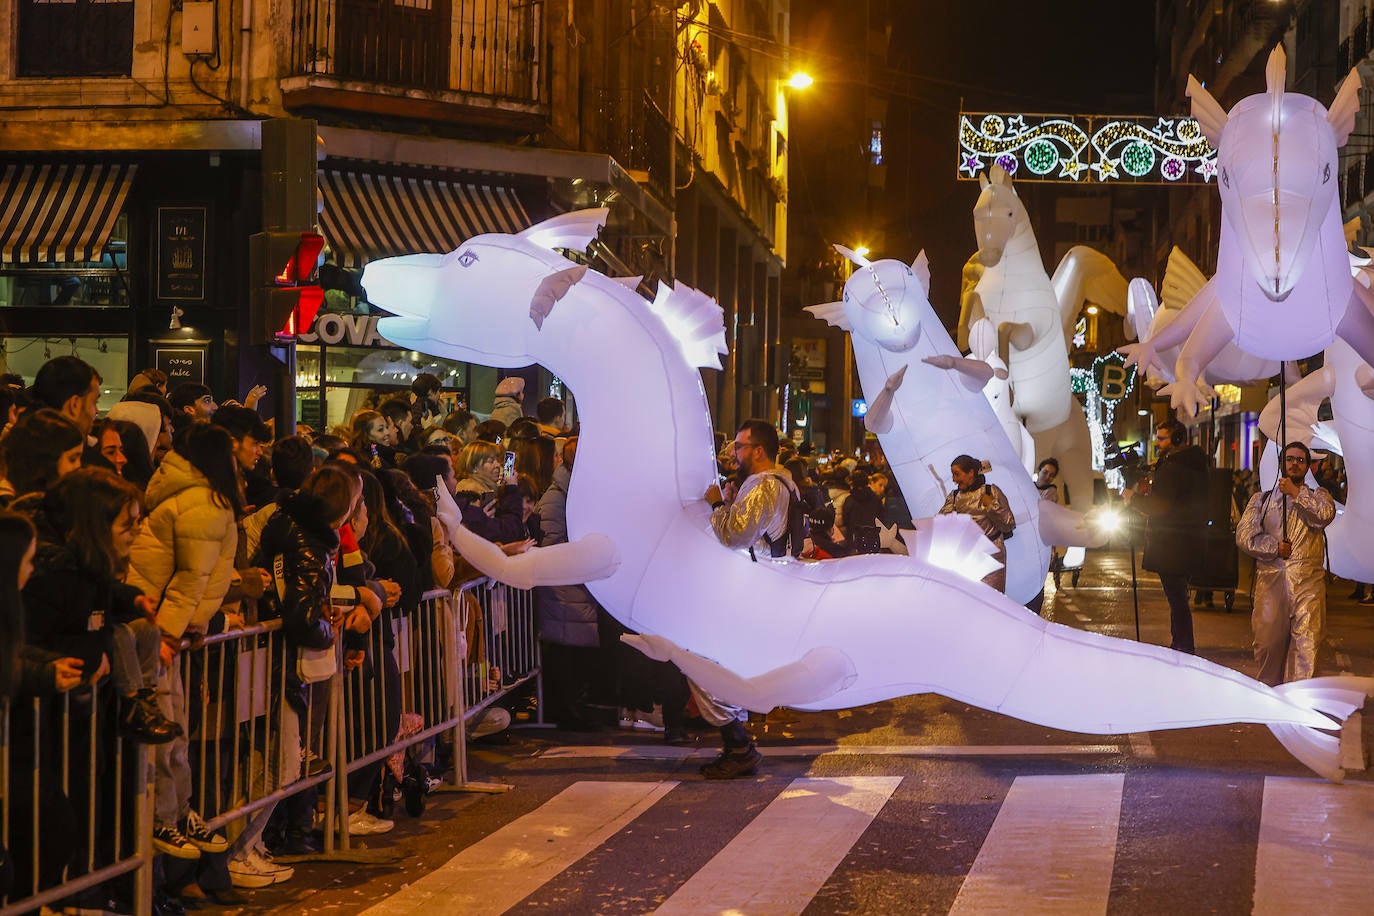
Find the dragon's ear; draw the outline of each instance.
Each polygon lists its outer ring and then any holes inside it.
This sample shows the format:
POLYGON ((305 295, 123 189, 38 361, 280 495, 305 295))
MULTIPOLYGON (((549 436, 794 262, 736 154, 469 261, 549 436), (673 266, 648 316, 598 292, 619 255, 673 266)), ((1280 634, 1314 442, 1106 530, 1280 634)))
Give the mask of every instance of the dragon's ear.
POLYGON ((1228 120, 1228 116, 1223 108, 1197 79, 1189 74, 1185 95, 1192 101, 1191 115, 1198 123, 1204 135, 1212 146, 1216 147, 1223 130, 1228 120))
POLYGON ((1352 69, 1341 85, 1328 111, 1328 119, 1336 136, 1337 147, 1343 146, 1347 141, 1355 126, 1356 115, 1359 111, 1359 92, 1362 87, 1362 81, 1357 68, 1352 69))

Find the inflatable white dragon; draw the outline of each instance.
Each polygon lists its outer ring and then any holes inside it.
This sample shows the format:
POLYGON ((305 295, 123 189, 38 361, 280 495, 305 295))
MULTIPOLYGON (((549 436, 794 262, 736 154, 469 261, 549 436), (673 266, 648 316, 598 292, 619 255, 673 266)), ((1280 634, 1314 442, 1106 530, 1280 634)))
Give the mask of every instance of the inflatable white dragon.
MULTIPOLYGON (((631 638, 646 654, 673 661, 701 687, 723 699, 760 712, 781 705, 814 710, 851 707, 911 693, 932 692, 1049 727, 1108 734, 1234 722, 1265 723, 1298 758, 1318 772, 1339 779, 1337 722, 1362 704, 1371 681, 1332 677, 1272 688, 1201 659, 1049 623, 994 590, 914 557, 872 555, 818 563, 760 560, 722 546, 710 530, 703 494, 716 478, 712 430, 698 366, 716 366, 723 347, 722 313, 713 300, 691 289, 662 287, 654 300, 559 255, 553 248, 584 249, 606 218, 601 210, 565 214, 515 235, 479 235, 448 254, 423 254, 372 262, 363 274, 369 300, 399 317, 384 319, 379 331, 394 344, 499 368, 543 364, 576 391, 582 420, 581 440, 566 511, 571 542, 510 557, 457 525, 454 545, 482 571, 517 587, 584 581, 607 610, 642 636, 631 638)), ((442 511, 454 523, 457 509, 447 500, 442 511)))
POLYGON ((864 422, 877 436, 914 518, 936 515, 945 501, 945 485, 952 459, 964 453, 989 462, 988 480, 1003 489, 1017 522, 1014 537, 1006 541, 1007 595, 1022 603, 1030 602, 1043 589, 1052 546, 1098 546, 1104 538, 1090 531, 1082 516, 1056 504, 1044 502, 983 390, 996 372, 986 361, 962 357, 929 302, 929 266, 923 251, 911 266, 891 258, 871 262, 844 248, 838 249, 856 264, 840 302, 808 307, 807 311, 849 332, 862 387, 871 405, 864 422))

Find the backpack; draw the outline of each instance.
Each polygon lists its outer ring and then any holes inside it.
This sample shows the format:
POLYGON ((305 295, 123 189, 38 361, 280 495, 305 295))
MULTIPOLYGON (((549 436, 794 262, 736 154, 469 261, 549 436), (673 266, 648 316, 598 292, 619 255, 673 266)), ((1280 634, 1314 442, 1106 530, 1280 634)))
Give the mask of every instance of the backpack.
MULTIPOLYGON (((799 557, 805 549, 805 542, 810 534, 810 520, 804 503, 784 481, 784 488, 788 502, 786 527, 783 535, 775 541, 766 534, 763 536, 770 549, 770 555, 776 559, 786 556, 799 557)), ((779 475, 775 475, 779 480, 785 480, 779 475)), ((756 559, 751 548, 751 558, 756 559)))

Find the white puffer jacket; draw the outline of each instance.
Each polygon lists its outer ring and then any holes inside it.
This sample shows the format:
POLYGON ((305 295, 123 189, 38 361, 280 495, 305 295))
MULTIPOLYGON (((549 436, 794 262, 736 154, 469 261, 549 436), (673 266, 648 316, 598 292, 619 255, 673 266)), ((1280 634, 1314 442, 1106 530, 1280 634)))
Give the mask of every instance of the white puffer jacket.
POLYGON ((170 451, 149 482, 146 497, 148 518, 132 548, 127 582, 159 601, 156 620, 164 633, 178 638, 190 627, 202 630, 221 604, 231 582, 237 542, 237 525, 233 510, 218 502, 208 480, 181 455, 170 451))

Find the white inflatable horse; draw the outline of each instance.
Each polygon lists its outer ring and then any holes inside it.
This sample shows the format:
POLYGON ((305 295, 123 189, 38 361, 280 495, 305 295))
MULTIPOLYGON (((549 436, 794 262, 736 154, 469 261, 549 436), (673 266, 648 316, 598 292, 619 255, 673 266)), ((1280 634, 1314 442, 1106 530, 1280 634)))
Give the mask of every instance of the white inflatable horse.
POLYGON ((1356 69, 1343 82, 1329 111, 1311 97, 1283 91, 1287 63, 1281 45, 1272 51, 1266 68, 1267 92, 1242 99, 1228 114, 1192 76, 1187 91, 1193 103, 1192 113, 1218 151, 1218 186, 1223 212, 1216 273, 1165 330, 1150 339, 1121 348, 1129 362, 1150 371, 1160 366, 1159 352, 1182 343, 1174 371, 1175 381, 1163 389, 1174 407, 1190 417, 1214 392, 1204 379, 1204 370, 1232 341, 1241 351, 1266 360, 1300 360, 1323 350, 1339 336, 1366 362, 1374 361, 1374 294, 1352 281, 1340 213, 1337 151, 1354 129, 1360 80, 1356 69))
POLYGON ((722 547, 710 529, 703 494, 716 478, 712 432, 699 366, 716 365, 723 346, 722 312, 714 301, 688 288, 665 288, 650 302, 624 285, 564 259, 554 248, 583 249, 605 220, 605 210, 566 214, 515 235, 479 235, 448 254, 423 254, 371 262, 362 278, 370 301, 398 316, 384 319, 379 330, 393 344, 498 368, 543 364, 576 391, 583 427, 566 511, 571 542, 511 557, 462 528, 450 499, 442 507, 458 549, 482 571, 519 587, 584 581, 607 610, 641 635, 632 641, 653 657, 672 660, 701 687, 727 701, 763 712, 777 705, 834 710, 927 690, 1046 726, 1084 732, 1113 734, 1231 722, 1264 722, 1298 758, 1322 774, 1339 779, 1337 723, 1362 704, 1370 682, 1353 678, 1320 679, 1272 688, 1199 658, 1049 623, 981 583, 915 558, 878 555, 815 563, 762 560, 722 547))
POLYGON ((1084 511, 1091 508, 1093 496, 1091 442, 1084 412, 1071 393, 1069 344, 1076 319, 1085 299, 1093 301, 1110 314, 1125 315, 1127 282, 1107 256, 1080 245, 1065 254, 1051 279, 1046 272, 1027 212, 1009 177, 999 165, 993 165, 990 179, 981 178, 982 190, 973 210, 979 250, 975 256, 982 269, 975 284, 963 297, 960 321, 960 346, 966 342, 968 329, 980 316, 991 320, 1006 343, 1013 401, 1012 408, 1036 441, 1036 459, 1057 458, 1071 507, 1084 511))

